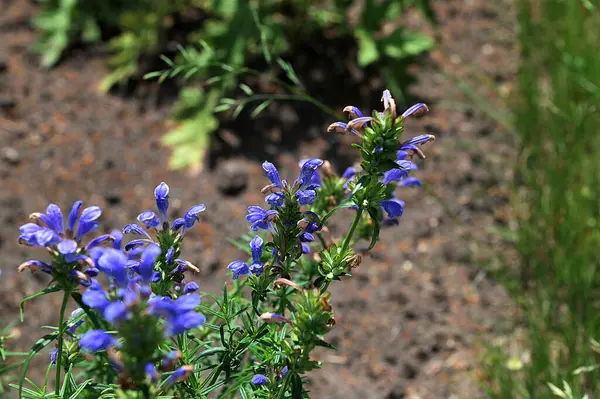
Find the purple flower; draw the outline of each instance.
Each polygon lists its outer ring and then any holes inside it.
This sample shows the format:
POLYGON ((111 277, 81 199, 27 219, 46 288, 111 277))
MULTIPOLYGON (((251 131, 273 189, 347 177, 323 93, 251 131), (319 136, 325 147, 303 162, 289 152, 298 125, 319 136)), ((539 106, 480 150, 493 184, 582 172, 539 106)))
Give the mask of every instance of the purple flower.
POLYGON ((109 323, 113 324, 129 319, 131 315, 127 306, 124 302, 120 301, 111 302, 104 310, 103 316, 109 323))
POLYGON ((79 223, 77 228, 76 237, 76 241, 81 241, 82 237, 91 232, 96 230, 99 225, 99 223, 95 221, 101 216, 102 212, 100 208, 96 206, 92 206, 84 209, 79 219, 79 223))
POLYGON ((261 386, 269 383, 269 382, 268 378, 264 375, 260 374, 257 374, 252 378, 251 383, 258 386, 261 386))
POLYGON ((198 291, 199 287, 197 283, 195 282, 188 282, 184 287, 184 294, 189 294, 198 291))
POLYGON ((393 198, 388 200, 380 200, 380 204, 383 209, 388 215, 388 217, 393 218, 402 216, 403 212, 404 205, 404 201, 400 200, 396 198, 393 198))
POLYGON ((185 214, 184 216, 185 228, 188 229, 192 227, 196 221, 199 221, 199 217, 197 215, 202 212, 205 211, 206 208, 204 204, 200 204, 198 205, 192 206, 185 214))
POLYGON ((264 270, 264 266, 261 260, 264 248, 263 245, 263 239, 256 235, 250 243, 250 247, 252 256, 252 263, 249 265, 242 261, 238 260, 232 262, 228 265, 228 269, 233 272, 233 280, 238 279, 240 275, 246 275, 251 272, 255 275, 260 276, 264 270))
POLYGON ((398 184, 399 186, 414 187, 421 187, 423 186, 422 182, 418 179, 414 177, 409 177, 402 179, 398 184))
POLYGON ((80 339, 79 344, 82 348, 88 351, 93 353, 97 352, 101 350, 106 350, 112 347, 118 346, 118 343, 113 336, 102 330, 90 330, 83 335, 80 339))
POLYGON ((104 311, 111 303, 107 297, 106 294, 98 284, 98 287, 93 285, 83 293, 82 298, 83 302, 100 313, 104 314, 104 311))
POLYGON ((284 194, 281 192, 276 192, 272 193, 269 193, 265 198, 265 202, 272 206, 273 207, 282 207, 284 204, 284 194))
POLYGON ((363 117, 363 113, 357 107, 353 106, 346 106, 343 110, 343 112, 348 112, 349 114, 350 119, 354 119, 356 118, 363 117))
POLYGON ((127 272, 127 264, 128 258, 122 251, 109 248, 103 249, 103 251, 97 262, 97 268, 108 276, 112 282, 116 283, 119 288, 126 288, 129 282, 129 278, 127 272))
POLYGON ((154 270, 154 265, 158 257, 161 253, 161 249, 159 245, 153 243, 147 246, 141 256, 140 262, 138 266, 138 272, 142 279, 142 282, 147 285, 151 281, 154 270))
POLYGON ((148 210, 138 215, 137 220, 145 224, 145 225, 147 229, 154 228, 155 228, 161 225, 160 220, 157 215, 153 212, 148 210))
POLYGON ((175 251, 173 247, 170 247, 167 251, 166 255, 165 256, 165 260, 167 265, 171 265, 173 262, 174 253, 175 251))
POLYGON ((131 234, 129 233, 135 234, 146 237, 146 238, 150 239, 150 237, 146 231, 136 224, 127 224, 123 229, 122 233, 125 234, 131 234))
MULTIPOLYGON (((104 242, 114 238, 112 235, 108 234, 104 234, 93 239, 86 245, 85 250, 86 252, 99 245, 104 242)), ((59 251, 60 253, 60 248, 59 251)))
POLYGON ((269 229, 271 220, 278 212, 274 210, 265 211, 261 207, 255 206, 249 206, 248 209, 248 215, 246 216, 246 220, 251 223, 252 223, 251 228, 254 232, 259 229, 269 229))
POLYGON ((406 118, 409 116, 414 115, 419 115, 425 112, 429 111, 427 105, 422 103, 419 103, 412 106, 403 113, 401 117, 406 118))
POLYGON ((159 377, 155 367, 153 363, 147 363, 145 367, 145 372, 147 377, 154 383, 157 381, 159 377))
POLYGON ((50 358, 50 362, 52 365, 56 365, 57 358, 58 352, 58 348, 54 348, 51 353, 50 358))
POLYGON ((272 163, 268 162, 265 161, 262 165, 262 166, 265 171, 265 176, 268 177, 271 182, 271 186, 274 187, 282 188, 282 182, 279 173, 277 169, 272 163))
POLYGON ((76 258, 78 247, 77 243, 72 240, 64 240, 57 244, 57 249, 59 253, 63 256, 66 262, 75 262, 76 258))
POLYGON ((68 217, 67 230, 72 233, 74 230, 76 221, 79 215, 79 212, 83 204, 82 201, 76 201, 72 207, 68 217))
POLYGON ((402 146, 414 145, 418 145, 422 144, 435 140, 435 136, 434 135, 426 134, 422 134, 424 135, 420 135, 408 140, 408 141, 402 143, 402 146))
POLYGON ((300 190, 314 189, 318 183, 313 180, 314 179, 317 168, 323 164, 322 160, 317 158, 313 158, 301 162, 301 170, 298 178, 295 183, 299 186, 300 190))
POLYGON ((299 205, 303 206, 304 205, 309 205, 313 203, 316 198, 316 194, 317 194, 315 190, 301 190, 297 191, 296 196, 298 200, 299 205))
POLYGON ((161 315, 165 317, 166 321, 166 332, 167 336, 177 335, 181 334, 190 329, 202 325, 205 321, 205 316, 193 310, 200 304, 200 296, 197 294, 189 294, 181 296, 174 301, 168 297, 157 297, 151 298, 148 302, 150 309, 150 314, 161 315))
POLYGON ((161 182, 155 189, 154 193, 156 201, 156 204, 163 221, 166 222, 167 220, 167 212, 169 204, 169 186, 165 182, 161 182))
POLYGON ((57 205, 53 204, 49 204, 46 211, 46 215, 42 215, 43 219, 42 220, 47 224, 48 228, 53 230, 60 235, 64 234, 63 220, 63 216, 61 210, 57 205))
POLYGON ((20 231, 19 242, 30 246, 49 247, 58 244, 61 240, 60 236, 53 230, 49 228, 39 226, 33 223, 28 223, 21 226, 20 231))
POLYGON ((177 231, 180 229, 185 226, 185 220, 182 218, 178 218, 173 222, 171 227, 173 231, 177 231))
POLYGON ((228 265, 228 269, 232 271, 233 273, 233 277, 231 277, 235 280, 238 279, 240 275, 246 275, 250 273, 250 272, 249 268, 247 264, 239 260, 235 260, 228 265))
POLYGON ((193 369, 193 366, 182 366, 174 371, 168 378, 167 383, 171 383, 178 382, 182 381, 188 378, 188 376, 192 373, 193 369))
MULTIPOLYGON (((76 330, 79 326, 85 322, 84 318, 77 321, 69 328, 69 333, 74 334, 76 330)), ((73 319, 77 317, 85 311, 81 308, 76 308, 71 314, 70 320, 71 319, 73 319)))

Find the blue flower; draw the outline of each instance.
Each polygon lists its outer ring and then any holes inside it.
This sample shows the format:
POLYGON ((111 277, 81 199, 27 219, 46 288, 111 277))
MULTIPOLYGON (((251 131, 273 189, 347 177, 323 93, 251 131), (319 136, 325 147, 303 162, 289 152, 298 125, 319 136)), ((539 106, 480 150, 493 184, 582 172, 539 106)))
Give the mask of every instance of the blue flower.
POLYGON ((261 386, 269 383, 269 382, 268 378, 264 375, 260 374, 257 374, 252 378, 251 383, 258 386, 261 386))
POLYGON ((429 111, 429 110, 426 104, 420 103, 416 103, 418 104, 413 105, 402 114, 402 117, 405 118, 412 115, 419 115, 425 112, 429 111))
MULTIPOLYGON (((85 322, 85 320, 84 319, 80 319, 74 323, 69 328, 69 333, 74 334, 77 328, 85 322)), ((73 319, 77 317, 85 311, 81 308, 76 308, 71 314, 70 320, 71 319, 73 319)))
POLYGON ((248 265, 242 261, 238 260, 235 260, 228 265, 228 269, 232 271, 233 273, 233 277, 231 277, 235 280, 238 279, 240 275, 248 275, 250 272, 248 265))
POLYGON ((58 348, 54 348, 51 353, 50 358, 50 362, 52 365, 56 365, 57 358, 58 352, 58 348))
POLYGON ((155 194, 156 204, 160 214, 163 220, 163 222, 167 222, 167 212, 169 205, 169 186, 165 182, 161 182, 155 189, 154 194, 155 194))
POLYGON ((174 371, 168 378, 167 383, 169 384, 182 381, 188 378, 189 376, 193 371, 193 366, 187 366, 187 365, 179 368, 174 371))
POLYGON ((315 190, 301 190, 297 191, 296 196, 298 200, 299 205, 303 206, 304 205, 309 205, 313 203, 316 198, 317 194, 315 190))
POLYGON ((254 231, 261 229, 269 229, 271 220, 279 213, 275 210, 271 210, 267 211, 257 206, 249 206, 248 209, 248 214, 245 219, 252 224, 250 228, 254 231))
POLYGON ((79 345, 84 349, 92 353, 97 352, 101 350, 106 350, 112 347, 120 346, 116 340, 113 336, 102 330, 90 330, 81 337, 79 341, 79 345))
POLYGON ((116 283, 119 288, 127 288, 129 281, 127 270, 127 264, 128 258, 122 251, 110 248, 107 248, 103 250, 96 264, 98 269, 109 277, 112 282, 116 283))
POLYGON ((75 262, 77 255, 78 246, 76 242, 72 240, 64 240, 57 244, 57 249, 59 253, 63 256, 66 262, 75 262))
POLYGON ((205 316, 193 310, 200 304, 200 296, 197 294, 190 294, 181 296, 174 301, 168 297, 157 297, 151 298, 148 302, 150 309, 150 314, 165 316, 166 323, 165 324, 167 336, 177 335, 181 334, 190 329, 204 324, 205 320, 205 316))
POLYGON ((262 166, 265 171, 265 176, 268 177, 272 184, 270 185, 273 187, 282 188, 282 182, 279 173, 277 169, 272 163, 268 162, 265 161, 262 165, 262 166))
POLYGON ((411 145, 419 145, 424 144, 430 141, 434 141, 436 136, 428 134, 424 134, 412 138, 402 143, 401 143, 403 147, 411 145))
POLYGON ((153 363, 147 363, 145 367, 145 371, 146 375, 150 380, 151 382, 155 383, 158 379, 159 377, 156 368, 153 363))
POLYGON ((264 266, 261 260, 264 248, 263 245, 263 241, 261 237, 255 236, 250 243, 250 247, 252 256, 252 263, 249 265, 242 261, 238 260, 232 262, 228 265, 228 269, 233 272, 233 280, 238 279, 240 275, 247 275, 252 272, 255 275, 260 276, 264 270, 264 266))
POLYGON ((316 158, 305 160, 301 163, 301 170, 298 178, 294 184, 298 185, 300 190, 305 190, 314 189, 319 186, 319 182, 315 181, 315 175, 317 168, 323 164, 323 160, 316 158))
POLYGON ((128 224, 123 228, 122 233, 125 234, 131 234, 129 233, 135 234, 146 237, 146 238, 150 239, 150 237, 146 231, 136 224, 128 224))
POLYGON ((25 245, 43 247, 50 247, 58 244, 61 240, 60 236, 53 230, 49 228, 40 226, 33 223, 28 223, 21 226, 20 231, 19 242, 25 245))
POLYGON ((67 230, 68 231, 70 236, 72 236, 79 213, 80 210, 83 205, 82 201, 77 200, 72 207, 68 217, 67 230))
POLYGON ((202 212, 206 210, 206 208, 204 204, 200 204, 198 205, 193 206, 185 213, 184 218, 184 225, 186 229, 187 229, 191 228, 194 224, 195 222, 200 220, 198 216, 197 215, 202 212))
POLYGON ((170 247, 167 251, 166 255, 165 256, 165 260, 167 265, 171 265, 173 262, 174 253, 175 251, 173 247, 170 247))
POLYGON ((197 283, 193 282, 188 282, 184 287, 184 294, 189 294, 198 291, 199 287, 197 283))
POLYGON ((399 186, 414 187, 421 187, 423 186, 422 182, 418 179, 414 177, 409 177, 402 179, 398 184, 399 186))
POLYGON ((137 271, 141 277, 144 284, 148 285, 151 281, 154 270, 154 265, 158 257, 161 253, 161 249, 159 245, 155 244, 150 244, 145 249, 141 256, 140 262, 138 266, 137 271))
POLYGON ((400 200, 396 198, 393 198, 388 200, 381 200, 380 205, 385 212, 387 213, 389 218, 396 218, 402 216, 403 212, 404 205, 404 201, 400 200))
POLYGON ((285 198, 283 193, 281 192, 272 192, 274 193, 269 193, 265 198, 265 202, 272 206, 273 207, 282 207, 284 204, 284 200, 285 198))
POLYGON ((92 206, 84 209, 80 217, 75 238, 77 242, 81 241, 82 237, 98 228, 99 224, 96 220, 101 216, 102 212, 100 208, 96 206, 92 206))
POLYGON ((161 223, 160 224, 160 220, 157 215, 153 212, 148 210, 138 215, 137 220, 145 224, 145 225, 147 229, 159 227, 161 223))

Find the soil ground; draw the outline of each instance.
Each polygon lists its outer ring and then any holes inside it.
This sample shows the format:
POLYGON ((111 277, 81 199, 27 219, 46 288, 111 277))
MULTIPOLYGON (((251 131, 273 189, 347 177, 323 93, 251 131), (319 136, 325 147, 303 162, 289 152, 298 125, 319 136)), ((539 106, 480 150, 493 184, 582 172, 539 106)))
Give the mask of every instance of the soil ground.
MULTIPOLYGON (((508 225, 512 217, 508 206, 510 170, 514 155, 513 138, 495 122, 490 121, 445 75, 452 76, 479 90, 482 76, 506 96, 510 94, 517 61, 511 1, 442 0, 432 1, 440 26, 434 30, 415 14, 406 15, 405 22, 413 28, 426 30, 439 41, 435 50, 411 70, 418 79, 412 90, 415 99, 428 103, 431 113, 407 123, 407 135, 434 133, 439 140, 425 148, 428 157, 417 174, 431 190, 408 190, 401 193, 407 205, 400 226, 385 230, 372 256, 365 260, 353 277, 333 287, 332 300, 337 323, 329 338, 340 350, 318 352, 324 368, 310 375, 312 398, 482 398, 480 364, 482 343, 509 329, 514 311, 505 290, 488 276, 483 265, 503 243, 488 228, 508 225)), ((139 90, 126 97, 99 93, 98 86, 106 71, 106 54, 98 47, 73 49, 55 69, 43 70, 28 49, 36 38, 28 23, 35 8, 26 0, 16 0, 0 6, 0 55, 6 63, 6 70, 0 73, 0 263, 0 318, 6 322, 17 319, 19 299, 47 286, 47 276, 16 273, 16 266, 27 259, 45 255, 17 245, 18 228, 31 212, 43 210, 50 201, 68 209, 76 199, 103 207, 102 229, 107 232, 132 221, 139 212, 153 208, 153 188, 162 180, 171 185, 172 215, 180 214, 195 203, 205 203, 208 210, 186 241, 185 256, 202 270, 196 277, 204 291, 217 292, 230 277, 226 265, 241 254, 224 239, 246 232, 245 212, 247 205, 263 203, 260 189, 265 183, 259 162, 268 158, 280 166, 285 177, 297 174, 297 160, 308 156, 328 158, 340 171, 356 158, 347 142, 335 143, 323 133, 331 118, 306 105, 276 105, 255 122, 245 119, 223 125, 242 144, 235 149, 218 137, 210 151, 211 167, 198 174, 170 171, 166 168, 169 152, 159 142, 170 112, 168 95, 156 104, 139 90), (246 188, 235 195, 225 195, 221 183, 233 176, 246 188)), ((305 48, 291 61, 313 95, 336 109, 351 104, 367 109, 377 107, 383 83, 375 74, 354 67, 355 50, 342 50, 343 58, 333 69, 318 57, 329 48, 305 48)), ((25 322, 16 324, 18 349, 27 349, 40 333, 38 325, 51 323, 60 298, 48 296, 27 305, 25 322)), ((38 376, 48 358, 42 357, 31 371, 32 378, 38 376)), ((490 103, 503 100, 497 97, 488 97, 490 103)))

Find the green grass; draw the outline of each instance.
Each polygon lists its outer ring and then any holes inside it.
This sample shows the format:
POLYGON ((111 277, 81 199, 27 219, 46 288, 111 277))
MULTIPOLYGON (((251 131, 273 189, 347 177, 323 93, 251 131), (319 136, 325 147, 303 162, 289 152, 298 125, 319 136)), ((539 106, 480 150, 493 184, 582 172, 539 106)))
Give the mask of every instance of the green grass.
POLYGON ((515 180, 515 193, 513 204, 520 218, 514 245, 521 256, 521 264, 510 287, 513 295, 523 310, 527 339, 525 345, 531 353, 530 359, 511 371, 506 364, 506 356, 498 351, 490 357, 492 383, 491 396, 497 398, 559 398, 549 387, 548 382, 562 388, 564 380, 571 386, 573 398, 581 398, 587 393, 591 399, 600 396, 600 387, 600 356, 593 339, 600 339, 600 60, 600 12, 598 0, 518 0, 519 38, 521 49, 521 62, 518 79, 519 95, 514 104, 513 120, 521 145, 515 180))

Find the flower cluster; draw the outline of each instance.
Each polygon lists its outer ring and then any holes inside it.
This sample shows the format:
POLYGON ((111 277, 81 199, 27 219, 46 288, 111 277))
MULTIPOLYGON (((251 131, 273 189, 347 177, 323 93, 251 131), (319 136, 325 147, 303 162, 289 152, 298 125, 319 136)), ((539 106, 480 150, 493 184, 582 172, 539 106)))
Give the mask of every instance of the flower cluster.
MULTIPOLYGON (((50 204, 44 213, 37 212, 30 215, 31 222, 20 227, 19 242, 23 245, 46 248, 53 258, 51 263, 39 260, 30 260, 21 264, 17 270, 22 271, 27 269, 33 272, 39 270, 52 275, 59 285, 67 289, 72 289, 74 282, 87 285, 91 277, 95 276, 98 272, 87 253, 92 248, 97 244, 99 240, 92 240, 85 248, 81 242, 84 237, 98 228, 97 219, 101 216, 102 210, 96 206, 87 207, 81 211, 83 205, 82 201, 77 201, 72 207, 67 219, 67 225, 65 230, 62 210, 56 204, 50 204)), ((114 240, 119 238, 106 235, 114 240)))
POLYGON ((395 196, 397 187, 419 187, 423 184, 409 173, 418 169, 411 157, 425 158, 421 146, 435 138, 429 134, 401 141, 405 118, 428 111, 424 104, 417 104, 398 116, 395 103, 387 89, 383 95, 384 111, 365 116, 357 107, 347 106, 351 121, 333 123, 328 129, 357 136, 361 142, 354 145, 359 151, 361 161, 338 176, 329 162, 316 158, 300 160, 298 177, 291 183, 283 179, 274 164, 265 161, 262 166, 269 183, 262 190, 266 206, 249 206, 246 218, 252 233, 240 247, 248 253, 248 260, 236 260, 227 265, 235 283, 225 285, 222 296, 211 296, 212 303, 201 304, 198 283, 186 279, 190 271, 200 270, 181 256, 186 232, 195 225, 206 208, 203 204, 194 205, 180 218, 169 220, 169 186, 162 181, 154 190, 155 210, 146 210, 137 216, 138 222, 99 236, 83 244, 84 237, 97 229, 101 210, 94 206, 83 209, 80 200, 72 207, 65 226, 60 208, 52 203, 44 213, 32 213, 30 223, 21 226, 19 241, 25 245, 47 248, 52 257, 50 261, 31 260, 19 266, 19 270, 41 270, 52 275, 52 286, 34 296, 63 291, 63 302, 56 331, 35 345, 58 343, 49 358, 55 366, 57 392, 85 392, 86 397, 99 397, 106 394, 121 398, 203 397, 224 387, 239 388, 244 397, 258 398, 304 396, 303 383, 307 372, 319 367, 319 362, 311 359, 311 352, 318 346, 334 349, 324 338, 335 324, 328 289, 330 284, 348 276, 361 263, 362 255, 354 251, 354 244, 361 239, 370 240, 369 250, 376 244, 381 224, 397 224, 404 211, 404 202, 395 196), (331 216, 345 207, 352 220, 346 232, 338 238, 326 227, 331 216), (79 307, 65 322, 64 315, 69 297, 77 301, 79 307), (71 371, 84 364, 82 377, 71 371), (69 379, 61 377, 61 372, 69 372, 69 379), (252 295, 243 294, 249 288, 252 295))

